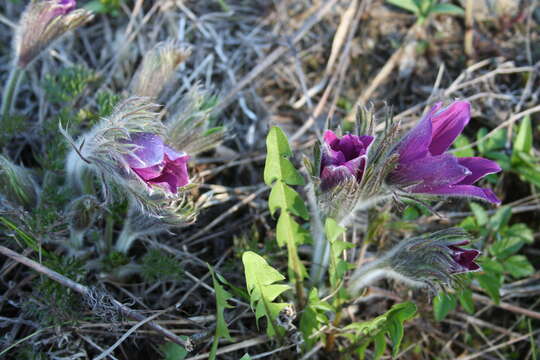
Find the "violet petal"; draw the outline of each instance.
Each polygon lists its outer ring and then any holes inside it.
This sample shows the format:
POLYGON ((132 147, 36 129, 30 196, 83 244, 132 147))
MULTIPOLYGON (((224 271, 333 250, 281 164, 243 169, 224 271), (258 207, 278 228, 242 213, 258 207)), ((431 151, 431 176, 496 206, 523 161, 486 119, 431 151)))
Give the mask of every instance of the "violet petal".
POLYGON ((470 197, 490 202, 496 204, 500 204, 501 202, 496 196, 491 189, 483 188, 471 185, 444 185, 444 186, 429 188, 431 189, 421 192, 423 193, 437 195, 455 196, 462 197, 470 197))
POLYGON ((176 194, 178 188, 187 185, 189 182, 189 177, 187 167, 187 163, 190 157, 186 155, 173 161, 166 156, 165 157, 165 165, 162 172, 159 176, 149 180, 146 182, 153 184, 161 186, 167 187, 171 193, 176 194))
POLYGON ((502 170, 500 166, 495 162, 491 160, 479 157, 467 157, 463 158, 457 158, 460 165, 464 166, 470 170, 471 174, 466 177, 457 184, 459 185, 471 185, 480 179, 489 174, 496 173, 502 170))
POLYGON ((334 187, 345 180, 354 176, 354 173, 347 167, 343 165, 339 166, 330 165, 323 168, 320 176, 321 180, 321 190, 326 191, 334 187))
POLYGON ((164 144, 162 138, 158 135, 150 133, 136 133, 132 134, 129 142, 137 146, 132 153, 125 156, 125 158, 129 166, 133 168, 146 168, 160 164, 163 160, 164 156, 164 144))
POLYGON ((433 115, 431 120, 432 126, 432 136, 431 143, 428 150, 434 155, 442 154, 448 149, 470 120, 470 104, 465 101, 455 101, 452 104, 433 115))
POLYGON ((433 115, 442 105, 442 103, 437 103, 412 130, 411 129, 400 142, 397 149, 400 155, 399 162, 401 164, 409 163, 422 158, 427 155, 432 136, 432 126, 431 119, 433 115))
POLYGON ((438 187, 444 185, 455 184, 470 174, 469 170, 465 167, 459 164, 457 158, 449 154, 443 154, 436 156, 428 156, 405 165, 399 165, 394 171, 391 176, 391 181, 404 185, 418 183, 415 187, 410 190, 413 192, 424 192, 433 187, 438 187))

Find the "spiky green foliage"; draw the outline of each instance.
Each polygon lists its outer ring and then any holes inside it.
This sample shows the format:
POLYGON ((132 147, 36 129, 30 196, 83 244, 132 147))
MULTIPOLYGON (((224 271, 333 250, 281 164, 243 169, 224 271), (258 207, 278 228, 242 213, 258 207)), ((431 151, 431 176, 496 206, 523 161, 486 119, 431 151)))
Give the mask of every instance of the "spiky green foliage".
POLYGON ((249 251, 243 254, 242 259, 244 265, 244 269, 247 289, 249 294, 251 307, 255 310, 256 321, 263 317, 267 318, 267 332, 268 336, 273 336, 277 334, 282 335, 284 330, 276 325, 276 319, 281 311, 291 305, 289 304, 275 301, 282 293, 291 288, 287 285, 275 283, 282 281, 286 278, 267 263, 265 259, 253 252, 249 251))
POLYGON ((61 69, 57 74, 47 74, 43 82, 43 88, 49 101, 57 103, 65 103, 73 100, 82 94, 87 85, 92 82, 97 80, 96 74, 92 71, 82 66, 78 65, 61 69))
POLYGON ((150 249, 144 256, 142 260, 142 266, 141 275, 146 282, 151 282, 173 280, 178 280, 182 279, 184 273, 181 264, 173 257, 158 249, 150 249))

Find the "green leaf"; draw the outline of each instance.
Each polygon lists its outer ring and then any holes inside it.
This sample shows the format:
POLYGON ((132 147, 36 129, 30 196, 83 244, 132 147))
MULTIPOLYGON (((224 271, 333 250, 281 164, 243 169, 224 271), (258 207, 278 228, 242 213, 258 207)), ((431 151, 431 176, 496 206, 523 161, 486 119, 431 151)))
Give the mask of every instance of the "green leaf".
MULTIPOLYGON (((159 349, 163 354, 163 360, 182 360, 186 358, 188 354, 188 351, 183 347, 177 344, 171 342, 167 342, 165 343, 159 347, 159 349)), ((181 338, 187 339, 186 335, 181 338)))
POLYGON ((292 154, 286 137, 282 130, 278 127, 272 127, 266 139, 267 149, 267 154, 264 172, 264 181, 268 186, 272 186, 273 182, 277 180, 280 180, 289 185, 304 185, 304 179, 288 159, 292 154))
POLYGON ((504 259, 518 252, 522 248, 525 243, 532 243, 534 239, 533 231, 524 224, 523 223, 513 224, 510 228, 503 229, 496 234, 497 239, 489 248, 490 253, 499 259, 504 259))
POLYGON ((243 355, 241 359, 240 357, 240 360, 251 360, 251 359, 250 355, 246 353, 246 354, 243 355))
POLYGON ((325 232, 327 239, 330 243, 331 256, 328 270, 330 282, 333 288, 334 288, 338 285, 348 269, 348 263, 342 259, 342 255, 343 251, 354 246, 353 244, 343 241, 338 241, 339 236, 344 233, 346 229, 342 227, 332 218, 327 218, 325 222, 325 232))
POLYGON ((281 212, 276 228, 276 233, 277 241, 279 246, 287 246, 289 270, 290 270, 290 276, 297 280, 301 280, 307 276, 307 272, 298 255, 297 246, 306 242, 306 240, 310 238, 310 234, 297 223, 290 214, 286 212, 281 212))
POLYGON ((504 206, 500 208, 497 211, 491 218, 488 225, 493 231, 497 231, 501 229, 507 225, 510 219, 512 214, 511 212, 511 208, 508 206, 504 206))
POLYGON ((375 349, 374 354, 374 360, 377 360, 381 358, 384 354, 386 350, 386 341, 384 333, 381 332, 374 336, 375 349))
POLYGON ((417 15, 420 13, 420 9, 416 0, 387 0, 387 4, 388 3, 406 10, 411 12, 417 15))
POLYGON ((344 233, 346 229, 338 224, 335 220, 331 218, 327 218, 325 222, 325 233, 328 241, 332 243, 333 242, 342 234, 344 233))
POLYGON ((407 320, 411 319, 416 313, 416 306, 410 302, 404 302, 406 303, 396 304, 384 314, 377 317, 369 321, 352 323, 344 328, 346 330, 354 330, 356 337, 356 341, 366 341, 369 343, 374 340, 378 341, 380 342, 380 337, 376 340, 376 337, 380 334, 386 334, 389 336, 392 346, 392 356, 397 356, 400 347, 404 332, 403 323, 407 320))
POLYGON ((214 360, 216 357, 219 341, 220 338, 224 338, 228 340, 232 341, 225 319, 224 314, 225 309, 230 308, 234 308, 227 301, 233 297, 228 291, 227 292, 220 282, 213 269, 209 264, 208 266, 209 270, 212 276, 213 282, 213 286, 215 291, 216 307, 216 326, 214 338, 209 357, 209 359, 214 360))
POLYGON ((503 264, 505 271, 509 273, 513 277, 517 279, 525 277, 532 275, 536 271, 532 265, 525 256, 521 255, 514 255, 505 260, 503 264))
POLYGON ((489 219, 489 216, 485 209, 480 205, 476 203, 470 201, 469 205, 476 219, 478 226, 482 226, 486 225, 489 219))
POLYGON ((474 274, 479 283, 481 288, 485 290, 491 298, 496 304, 500 304, 500 290, 502 277, 495 274, 489 273, 482 274, 474 274))
POLYGON ((464 10, 460 7, 447 3, 441 3, 433 6, 431 8, 429 12, 434 15, 439 14, 453 15, 462 16, 464 15, 464 10))
POLYGON ((439 322, 443 320, 451 311, 455 309, 457 305, 456 298, 451 294, 441 293, 433 299, 433 306, 434 316, 435 320, 439 322))
POLYGON ((459 149, 464 148, 466 149, 458 150, 454 150, 453 153, 456 157, 471 157, 475 156, 475 152, 474 152, 473 148, 469 147, 470 146, 470 142, 467 137, 463 135, 459 135, 455 140, 453 145, 454 149, 459 149))
POLYGON ((273 186, 268 201, 269 210, 272 215, 274 215, 277 209, 280 208, 297 216, 301 217, 305 220, 309 220, 309 215, 306 206, 296 191, 287 185, 280 181, 278 181, 273 186))
POLYGON ((275 325, 275 321, 281 310, 290 305, 286 303, 278 303, 273 301, 284 292, 290 289, 289 285, 274 284, 285 279, 285 277, 267 263, 265 259, 253 252, 248 251, 243 253, 242 259, 244 266, 247 289, 250 296, 250 304, 252 308, 255 308, 255 312, 257 324, 259 319, 264 316, 268 319, 267 333, 270 338, 283 330, 275 325))
MULTIPOLYGON (((517 153, 520 152, 526 153, 530 153, 532 149, 533 136, 533 132, 532 127, 530 116, 527 116, 523 118, 519 127, 518 133, 515 139, 513 146, 513 152, 517 153)), ((514 161, 514 153, 513 155, 513 159, 514 161)))
POLYGON ((472 291, 468 288, 463 288, 460 294, 459 299, 461 305, 465 310, 467 312, 472 315, 475 311, 475 307, 474 302, 472 296, 472 291))
POLYGON ((325 312, 333 312, 334 310, 328 302, 320 300, 317 288, 312 288, 309 293, 308 297, 308 301, 301 316, 299 328, 302 333, 306 343, 304 345, 305 349, 311 349, 314 344, 318 341, 318 339, 325 335, 321 333, 318 337, 311 337, 312 334, 323 326, 329 323, 328 317, 325 314, 325 312))

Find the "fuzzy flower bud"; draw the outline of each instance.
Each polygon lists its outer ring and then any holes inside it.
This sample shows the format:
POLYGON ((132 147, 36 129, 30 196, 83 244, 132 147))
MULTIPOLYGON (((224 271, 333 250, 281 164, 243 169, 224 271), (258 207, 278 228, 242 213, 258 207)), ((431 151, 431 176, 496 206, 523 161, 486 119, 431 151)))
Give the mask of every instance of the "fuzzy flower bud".
POLYGON ((475 260, 481 252, 474 249, 468 249, 461 247, 470 243, 467 232, 457 228, 452 228, 433 233, 428 235, 404 240, 378 259, 367 264, 356 270, 351 278, 349 289, 353 294, 358 293, 361 289, 382 278, 392 278, 413 287, 429 287, 435 290, 439 285, 451 286, 454 282, 454 276, 457 274, 481 270, 475 260))
POLYGON ((30 170, 24 167, 15 164, 10 160, 0 154, 0 191, 6 198, 10 202, 29 209, 35 206, 38 200, 40 192, 39 186, 35 181, 33 176, 30 170))
POLYGON ((93 195, 84 195, 75 199, 68 204, 66 211, 67 216, 71 230, 77 232, 84 232, 93 225, 100 212, 100 203, 93 195))
POLYGON ((191 53, 191 49, 187 47, 179 45, 173 41, 159 42, 149 51, 145 54, 141 64, 131 82, 130 90, 133 95, 144 97, 157 98, 167 84, 171 79, 177 67, 189 57, 191 53))
POLYGON ((31 1, 23 13, 18 27, 16 31, 14 44, 16 56, 16 63, 18 67, 25 68, 48 46, 55 40, 68 31, 72 29, 76 28, 89 21, 93 18, 93 14, 87 10, 81 9, 75 10, 76 4, 76 0, 38 0, 36 1, 31 1))
POLYGON ((399 157, 397 165, 387 178, 387 183, 403 189, 407 192, 443 196, 454 196, 471 197, 497 204, 501 202, 491 190, 471 185, 488 174, 500 172, 501 168, 496 162, 480 157, 470 157, 458 158, 446 152, 456 138, 463 130, 470 119, 470 103, 462 101, 456 101, 446 108, 441 109, 442 103, 436 104, 424 118, 399 142, 394 151, 399 157))
POLYGON ((92 227, 98 216, 101 212, 101 205, 98 200, 98 199, 91 195, 84 195, 75 199, 69 203, 66 209, 66 214, 70 229, 70 237, 71 245, 76 249, 80 249, 83 244, 85 234, 90 227, 92 227))
POLYGON ((326 130, 323 137, 324 142, 322 151, 320 175, 321 181, 321 190, 326 191, 349 179, 354 178, 356 182, 360 183, 366 166, 368 150, 374 139, 373 137, 368 135, 360 136, 347 134, 340 139, 333 131, 326 130))
MULTIPOLYGON (((118 185, 118 188, 133 199, 144 213, 149 212, 155 215, 160 214, 165 207, 164 202, 168 204, 183 196, 178 190, 189 183, 187 167, 188 155, 172 147, 178 146, 170 142, 160 118, 157 105, 150 103, 144 98, 130 98, 119 104, 113 111, 109 118, 104 119, 88 132, 80 137, 76 143, 72 141, 73 148, 68 157, 66 167, 69 180, 73 186, 84 189, 85 171, 89 170, 118 185)), ((108 188, 107 182, 103 182, 104 189, 108 188)), ((105 191, 103 195, 108 196, 109 191, 105 191)), ((69 135, 63 133, 69 140, 69 135)))

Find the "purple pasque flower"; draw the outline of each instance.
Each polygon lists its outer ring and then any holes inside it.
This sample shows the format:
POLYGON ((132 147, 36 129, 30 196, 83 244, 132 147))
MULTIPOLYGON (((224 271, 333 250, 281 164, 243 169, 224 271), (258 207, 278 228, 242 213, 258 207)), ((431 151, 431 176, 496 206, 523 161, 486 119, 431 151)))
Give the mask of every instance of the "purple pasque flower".
POLYGON ((368 150, 374 139, 372 136, 368 136, 346 135, 340 138, 332 131, 326 130, 323 136, 323 145, 320 171, 321 185, 321 190, 326 191, 333 188, 345 180, 354 177, 358 183, 361 181, 366 166, 368 150))
POLYGON ((398 164, 387 179, 390 184, 404 187, 411 186, 407 191, 413 193, 431 194, 435 195, 472 197, 494 203, 499 205, 500 201, 491 190, 472 185, 478 180, 489 174, 501 171, 500 167, 496 162, 480 157, 470 157, 458 158, 446 152, 456 138, 463 130, 470 119, 470 104, 465 101, 455 101, 448 107, 441 109, 442 103, 437 103, 430 111, 398 144, 395 151, 399 154, 398 164))
POLYGON ((450 245, 446 245, 449 251, 449 254, 453 261, 450 271, 450 273, 455 274, 467 272, 480 270, 480 266, 473 261, 480 255, 480 251, 473 249, 469 249, 461 248, 461 246, 469 244, 469 241, 465 240, 458 243, 450 245))
POLYGON ((187 167, 187 163, 190 157, 186 153, 179 152, 166 145, 161 137, 155 134, 142 132, 131 134, 130 139, 128 142, 136 146, 132 153, 124 155, 125 160, 130 169, 134 172, 149 186, 156 185, 164 188, 175 195, 178 188, 189 184, 189 176, 187 167))

